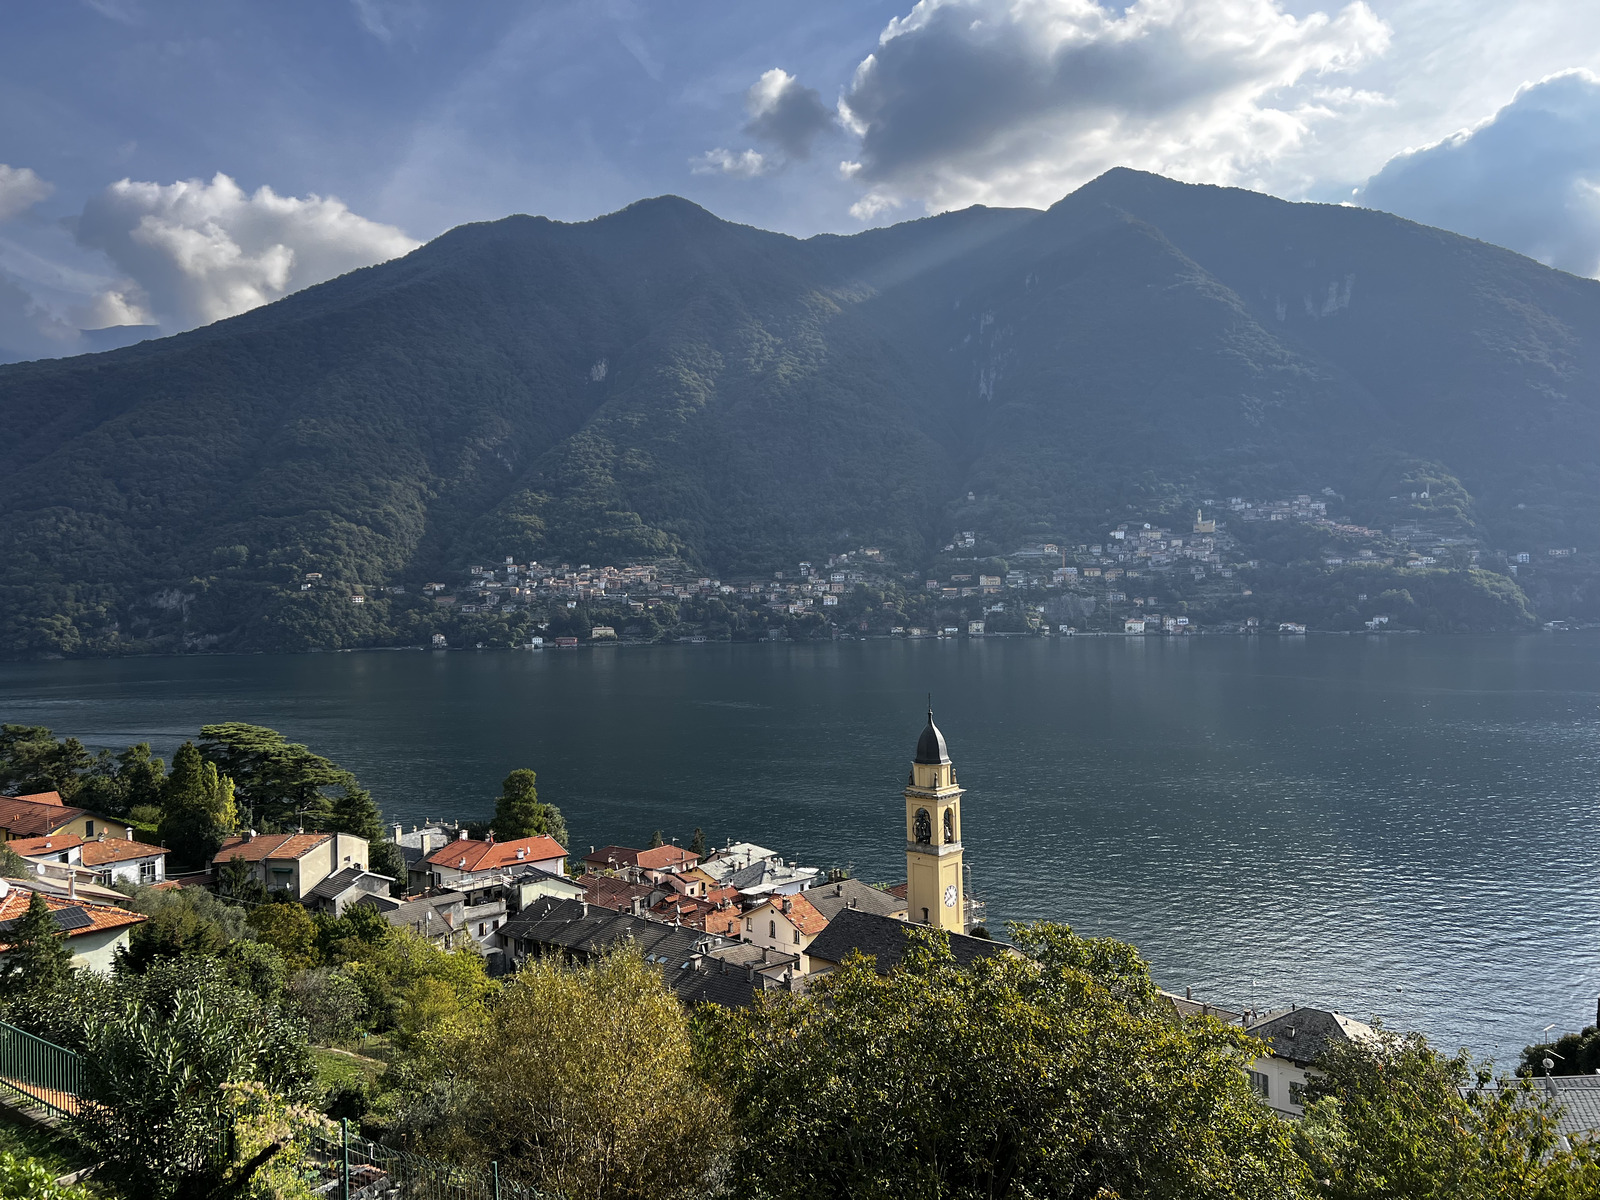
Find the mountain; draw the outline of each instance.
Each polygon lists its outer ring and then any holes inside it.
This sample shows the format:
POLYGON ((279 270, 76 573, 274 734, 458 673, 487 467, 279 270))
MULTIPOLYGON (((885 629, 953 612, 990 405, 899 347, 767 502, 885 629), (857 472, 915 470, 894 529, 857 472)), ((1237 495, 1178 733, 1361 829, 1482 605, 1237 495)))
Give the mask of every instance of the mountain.
POLYGON ((867 543, 909 567, 929 561, 955 529, 977 529, 997 548, 1028 539, 1098 541, 1110 523, 1187 511, 1203 498, 1275 496, 1333 487, 1357 521, 1426 523, 1490 549, 1597 545, 1600 515, 1600 287, 1498 248, 1365 209, 1303 204, 1117 169, 1043 211, 975 208, 850 236, 788 237, 722 221, 687 201, 666 196, 578 225, 522 216, 455 229, 414 252, 196 331, 98 354, 0 368, 0 654, 89 653, 164 646, 279 649, 416 640, 426 619, 300 593, 294 583, 312 570, 358 590, 419 585, 489 556, 601 562, 670 557, 723 576, 761 572, 867 543))

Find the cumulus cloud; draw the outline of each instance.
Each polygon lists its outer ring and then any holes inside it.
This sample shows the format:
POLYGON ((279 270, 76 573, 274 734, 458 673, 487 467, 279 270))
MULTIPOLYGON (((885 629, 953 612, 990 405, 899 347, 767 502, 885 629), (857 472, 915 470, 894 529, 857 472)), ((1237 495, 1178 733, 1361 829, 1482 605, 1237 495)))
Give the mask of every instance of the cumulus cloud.
POLYGON ((814 140, 832 126, 835 118, 829 108, 823 104, 817 91, 803 86, 796 78, 781 69, 775 68, 764 73, 745 95, 749 122, 743 127, 746 134, 776 146, 791 160, 805 160, 809 157, 814 140))
POLYGON ((764 73, 745 93, 747 120, 742 132, 775 148, 776 154, 767 154, 751 149, 736 151, 718 147, 690 161, 695 174, 721 173, 748 179, 775 170, 790 162, 809 159, 816 138, 834 127, 836 118, 815 89, 804 87, 794 76, 777 67, 764 73))
POLYGON ((889 22, 876 51, 862 61, 840 102, 841 119, 861 140, 860 154, 841 170, 867 188, 856 215, 867 216, 907 200, 919 200, 931 210, 976 202, 1046 204, 1112 165, 1136 166, 1199 182, 1242 182, 1307 137, 1313 126, 1346 105, 1370 102, 1319 83, 1331 74, 1352 70, 1387 49, 1389 29, 1364 3, 1352 3, 1332 16, 1318 11, 1298 18, 1284 11, 1279 0, 1139 0, 1124 7, 1090 0, 922 0, 906 16, 889 22))
POLYGON ((0 162, 0 221, 8 220, 19 215, 37 203, 49 197, 54 191, 54 186, 42 179, 30 168, 17 168, 0 162))
POLYGON ((335 198, 281 196, 264 186, 249 194, 220 172, 211 181, 189 180, 168 185, 122 180, 90 199, 75 226, 79 244, 103 251, 129 281, 114 300, 102 296, 101 304, 158 322, 169 333, 232 316, 351 270, 405 254, 420 244, 394 227, 362 218, 335 198))
POLYGON ((695 174, 725 174, 738 178, 752 178, 766 173, 770 166, 765 155, 752 149, 734 151, 724 148, 715 148, 691 160, 691 171, 695 174))
POLYGON ((1509 247, 1556 267, 1589 276, 1600 275, 1600 77, 1583 70, 1565 71, 1519 89, 1512 101, 1478 126, 1391 159, 1358 193, 1359 203, 1509 247))

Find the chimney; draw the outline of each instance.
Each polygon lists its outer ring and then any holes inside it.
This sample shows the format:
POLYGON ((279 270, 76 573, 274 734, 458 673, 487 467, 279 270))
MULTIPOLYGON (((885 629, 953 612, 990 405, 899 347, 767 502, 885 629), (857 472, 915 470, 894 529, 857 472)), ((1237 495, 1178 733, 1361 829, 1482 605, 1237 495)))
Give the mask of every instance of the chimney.
POLYGON ((392 835, 391 840, 397 844, 399 844, 403 836, 403 826, 397 823, 392 826, 391 831, 392 835))
POLYGON ((494 835, 492 829, 487 831, 485 837, 485 845, 494 845, 494 835))
POLYGON ((842 897, 842 882, 836 884, 835 895, 837 897, 842 897))
POLYGON ((786 914, 792 912, 792 901, 790 897, 785 896, 782 902, 781 911, 786 914))
POLYGON ((76 899, 76 872, 69 867, 68 871, 69 899, 76 899))
POLYGON ((1186 999, 1192 1000, 1192 987, 1186 987, 1186 999))
POLYGON ((127 826, 125 829, 125 839, 131 842, 135 840, 133 827, 127 826))
POLYGON ((242 841, 247 843, 252 841, 256 835, 256 831, 253 829, 248 829, 243 833, 242 841))
POLYGON ((586 900, 580 900, 580 918, 586 918, 587 916, 588 905, 586 900))
POLYGON ((753 964, 746 964, 746 979, 750 982, 754 982, 756 977, 756 972, 753 964))
POLYGON ((459 828, 456 836, 456 840, 467 840, 467 831, 463 828, 459 828))

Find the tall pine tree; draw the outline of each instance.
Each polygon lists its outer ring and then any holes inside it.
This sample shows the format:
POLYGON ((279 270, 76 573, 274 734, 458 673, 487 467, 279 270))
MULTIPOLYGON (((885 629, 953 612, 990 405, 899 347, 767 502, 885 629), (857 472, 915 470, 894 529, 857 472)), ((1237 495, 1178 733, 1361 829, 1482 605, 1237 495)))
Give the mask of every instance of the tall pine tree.
POLYGON ((12 996, 41 987, 47 987, 63 981, 70 971, 71 954, 43 893, 32 891, 26 911, 9 932, 2 935, 9 944, 0 963, 0 995, 12 996))
POLYGON ((163 791, 160 837, 178 865, 190 869, 202 869, 208 864, 238 821, 231 778, 220 775, 214 763, 206 762, 192 743, 186 742, 177 752, 163 791))
POLYGON ((536 773, 528 768, 511 771, 503 782, 501 795, 497 799, 491 828, 498 839, 506 840, 543 835, 551 837, 565 848, 568 840, 568 831, 562 814, 556 806, 539 801, 536 786, 536 773))

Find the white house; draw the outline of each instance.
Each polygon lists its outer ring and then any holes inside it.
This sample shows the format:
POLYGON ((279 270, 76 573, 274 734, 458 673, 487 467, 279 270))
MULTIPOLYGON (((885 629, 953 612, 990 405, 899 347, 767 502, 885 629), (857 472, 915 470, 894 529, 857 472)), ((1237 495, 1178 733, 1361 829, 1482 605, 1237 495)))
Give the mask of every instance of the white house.
MULTIPOLYGON (((81 898, 67 897, 41 892, 60 931, 65 935, 73 966, 108 973, 112 968, 117 950, 127 947, 130 930, 147 919, 144 915, 81 898)), ((0 958, 11 947, 5 941, 6 934, 27 911, 33 892, 26 884, 0 878, 0 958)))
POLYGON ((558 876, 564 874, 567 851, 553 839, 543 835, 500 842, 490 838, 482 841, 466 838, 464 830, 457 839, 432 852, 415 868, 424 874, 428 885, 434 887, 464 888, 476 876, 492 876, 521 867, 530 867, 558 876))
POLYGON ((102 837, 81 844, 80 852, 82 865, 94 870, 99 882, 108 885, 123 883, 150 885, 165 881, 166 848, 128 839, 102 837))
POLYGON ((1243 1024, 1250 1035, 1267 1043, 1271 1050, 1270 1055, 1253 1061, 1248 1072, 1253 1089, 1275 1111, 1293 1117, 1303 1116, 1303 1090, 1308 1080, 1317 1074, 1313 1065, 1332 1043, 1366 1040, 1377 1036, 1371 1026, 1344 1016, 1338 1012, 1306 1007, 1293 1007, 1289 1010, 1254 1017, 1246 1013, 1243 1024))

